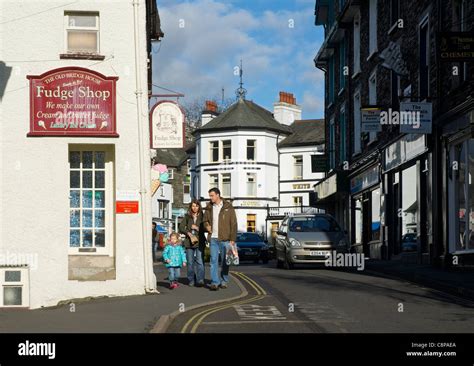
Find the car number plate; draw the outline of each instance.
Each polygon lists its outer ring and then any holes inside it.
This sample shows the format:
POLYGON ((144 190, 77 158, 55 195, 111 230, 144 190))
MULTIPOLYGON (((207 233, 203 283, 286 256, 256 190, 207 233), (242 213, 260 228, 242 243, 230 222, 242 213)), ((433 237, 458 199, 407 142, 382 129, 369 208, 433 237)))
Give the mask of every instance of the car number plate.
POLYGON ((312 256, 325 256, 329 253, 326 251, 311 251, 310 254, 312 256))
POLYGON ((246 254, 249 255, 253 255, 258 254, 256 252, 252 251, 247 251, 246 254))

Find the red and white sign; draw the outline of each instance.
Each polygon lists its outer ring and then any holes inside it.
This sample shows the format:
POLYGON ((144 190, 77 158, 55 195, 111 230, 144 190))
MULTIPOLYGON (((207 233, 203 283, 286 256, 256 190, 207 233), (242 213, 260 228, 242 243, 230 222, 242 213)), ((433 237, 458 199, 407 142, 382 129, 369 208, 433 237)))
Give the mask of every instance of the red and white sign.
POLYGON ((30 81, 30 131, 27 136, 85 136, 118 137, 116 130, 116 83, 118 77, 108 77, 94 71, 78 67, 65 67, 48 71, 40 75, 28 75, 27 77, 30 81))
POLYGON ((150 146, 152 149, 161 148, 183 148, 185 140, 185 113, 177 103, 172 101, 160 101, 151 108, 150 115, 150 146))
POLYGON ((128 191, 116 190, 116 214, 122 214, 139 213, 139 193, 136 191, 128 191))

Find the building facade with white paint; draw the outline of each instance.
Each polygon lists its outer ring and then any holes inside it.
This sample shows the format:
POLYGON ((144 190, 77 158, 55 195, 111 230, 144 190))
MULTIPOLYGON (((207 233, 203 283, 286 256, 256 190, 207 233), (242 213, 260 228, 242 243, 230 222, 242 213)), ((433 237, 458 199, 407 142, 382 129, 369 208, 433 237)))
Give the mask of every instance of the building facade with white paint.
POLYGON ((0 129, 0 306, 35 308, 56 305, 59 301, 96 296, 120 296, 153 292, 156 288, 156 279, 153 273, 151 251, 150 160, 148 122, 147 47, 151 38, 159 38, 161 31, 150 30, 151 20, 147 10, 156 8, 156 3, 146 0, 102 2, 88 0, 47 2, 17 0, 0 2, 0 19, 2 36, 0 90, 2 121, 0 129))

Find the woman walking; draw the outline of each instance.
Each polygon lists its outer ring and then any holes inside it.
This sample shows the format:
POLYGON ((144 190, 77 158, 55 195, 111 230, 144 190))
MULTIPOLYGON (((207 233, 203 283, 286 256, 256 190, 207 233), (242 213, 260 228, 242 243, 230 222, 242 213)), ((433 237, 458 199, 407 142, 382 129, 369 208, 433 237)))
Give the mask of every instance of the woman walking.
POLYGON ((189 286, 195 286, 200 287, 204 286, 204 282, 205 272, 202 253, 203 253, 205 246, 204 230, 202 225, 203 215, 200 203, 197 199, 193 199, 189 206, 188 211, 182 220, 179 226, 179 232, 185 235, 184 243, 186 250, 188 268, 187 275, 189 283, 189 286))

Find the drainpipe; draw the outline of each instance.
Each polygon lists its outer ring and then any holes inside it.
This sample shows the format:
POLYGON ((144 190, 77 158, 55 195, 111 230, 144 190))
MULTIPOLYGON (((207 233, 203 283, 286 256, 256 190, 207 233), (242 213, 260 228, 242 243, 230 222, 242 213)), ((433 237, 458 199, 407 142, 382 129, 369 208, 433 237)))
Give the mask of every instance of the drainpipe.
POLYGON ((140 29, 139 22, 139 10, 140 0, 133 0, 134 26, 135 66, 136 92, 135 90, 137 109, 138 137, 139 159, 140 181, 140 206, 142 211, 141 215, 142 227, 142 235, 141 235, 143 250, 143 260, 145 284, 145 291, 148 293, 157 293, 156 286, 156 279, 153 270, 151 247, 148 239, 149 227, 151 224, 151 220, 148 220, 148 216, 146 208, 148 195, 146 187, 145 162, 143 130, 142 105, 142 97, 143 93, 142 89, 140 73, 140 54, 139 33, 140 29))

